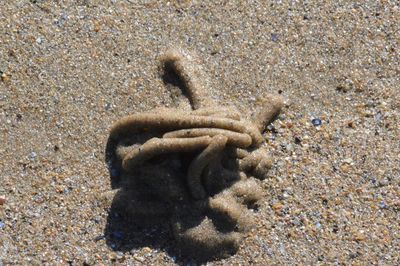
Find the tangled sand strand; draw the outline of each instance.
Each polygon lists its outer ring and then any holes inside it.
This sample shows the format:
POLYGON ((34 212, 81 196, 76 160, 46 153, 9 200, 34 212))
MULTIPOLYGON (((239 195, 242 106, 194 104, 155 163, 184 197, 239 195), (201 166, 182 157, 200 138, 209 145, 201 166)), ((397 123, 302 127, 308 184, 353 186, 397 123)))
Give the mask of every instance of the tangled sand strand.
POLYGON ((261 133, 265 127, 279 112, 284 104, 280 97, 272 96, 264 100, 263 105, 253 116, 253 122, 246 121, 234 107, 222 107, 217 105, 209 95, 209 90, 202 81, 203 72, 193 57, 178 49, 172 49, 160 58, 165 71, 172 71, 183 85, 194 110, 187 112, 177 109, 159 108, 146 112, 123 117, 112 126, 110 134, 110 142, 115 144, 113 153, 123 172, 125 183, 116 200, 129 201, 127 205, 121 204, 134 217, 146 217, 144 221, 149 221, 149 217, 165 216, 170 217, 176 239, 183 253, 207 258, 226 255, 236 251, 245 232, 252 227, 254 214, 247 209, 255 205, 263 197, 262 189, 253 177, 264 178, 272 163, 267 151, 263 146, 264 139, 261 133))

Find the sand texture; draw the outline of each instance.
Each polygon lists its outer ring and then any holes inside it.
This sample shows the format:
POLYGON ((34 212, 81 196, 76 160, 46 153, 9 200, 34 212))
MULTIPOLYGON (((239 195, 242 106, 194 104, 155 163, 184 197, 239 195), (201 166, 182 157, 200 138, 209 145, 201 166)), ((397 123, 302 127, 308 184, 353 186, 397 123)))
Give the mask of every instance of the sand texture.
POLYGON ((315 1, 302 4, 292 1, 179 1, 93 0, 62 1, 48 0, 0 0, 0 265, 198 265, 191 256, 181 256, 170 227, 165 223, 140 227, 112 207, 115 183, 105 161, 107 140, 113 123, 125 116, 162 107, 189 110, 191 105, 178 88, 164 83, 160 73, 159 57, 169 48, 180 47, 194 54, 201 64, 208 95, 222 105, 234 105, 242 114, 255 112, 269 94, 280 94, 286 101, 280 114, 263 135, 273 163, 267 177, 259 183, 264 193, 259 207, 254 213, 255 227, 248 231, 237 252, 226 258, 205 262, 212 265, 399 265, 400 261, 400 9, 398 1, 315 1))

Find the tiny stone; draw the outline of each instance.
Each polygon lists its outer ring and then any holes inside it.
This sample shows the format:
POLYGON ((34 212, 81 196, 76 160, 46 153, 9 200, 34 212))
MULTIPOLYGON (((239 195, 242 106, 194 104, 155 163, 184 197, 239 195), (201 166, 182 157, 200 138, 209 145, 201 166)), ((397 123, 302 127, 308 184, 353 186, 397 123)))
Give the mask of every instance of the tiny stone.
POLYGON ((374 117, 374 118, 377 122, 381 122, 382 121, 382 117, 383 117, 381 113, 379 112, 377 112, 374 117))
POLYGON ((320 119, 316 118, 315 119, 311 119, 313 120, 311 121, 314 126, 319 126, 323 123, 322 122, 320 119))
POLYGON ((59 18, 56 22, 57 25, 59 26, 63 26, 66 20, 68 20, 68 15, 64 13, 61 13, 59 18))
POLYGON ((321 223, 320 222, 316 222, 316 224, 315 225, 317 229, 321 229, 321 223))
POLYGON ((34 160, 37 156, 37 153, 35 152, 31 152, 28 156, 28 157, 30 160, 34 160))
POLYGON ((151 248, 147 247, 144 247, 143 250, 145 253, 150 253, 152 251, 151 248))
POLYGON ((349 128, 353 128, 354 130, 355 126, 356 125, 352 122, 354 121, 349 121, 348 120, 347 125, 349 128))
POLYGON ((146 260, 142 257, 138 256, 133 256, 134 259, 140 262, 144 262, 146 260))
POLYGON ((124 257, 124 253, 120 251, 119 251, 115 254, 117 254, 117 258, 120 259, 124 257))
POLYGON ((3 222, 0 222, 0 229, 3 229, 5 225, 3 222))
POLYGON ((10 76, 4 73, 2 73, 1 75, 1 79, 4 83, 5 82, 9 81, 10 78, 8 77, 10 76))
POLYGON ((5 204, 6 200, 7 199, 3 196, 0 196, 0 206, 5 204))
POLYGON ((293 145, 292 144, 288 144, 286 147, 286 150, 289 151, 293 151, 293 145))
POLYGON ((347 158, 343 160, 344 163, 351 164, 353 162, 352 158, 347 158))
POLYGON ((278 41, 278 35, 274 33, 272 33, 271 36, 271 40, 275 42, 278 41))
POLYGON ((94 241, 96 241, 96 242, 101 240, 105 238, 105 236, 104 235, 100 235, 96 237, 95 236, 94 241))

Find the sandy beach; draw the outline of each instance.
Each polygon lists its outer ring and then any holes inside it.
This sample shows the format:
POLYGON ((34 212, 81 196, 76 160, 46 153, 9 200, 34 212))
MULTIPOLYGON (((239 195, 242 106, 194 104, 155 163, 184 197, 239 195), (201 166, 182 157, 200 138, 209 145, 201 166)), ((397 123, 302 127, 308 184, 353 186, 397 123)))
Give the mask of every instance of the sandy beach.
POLYGON ((104 197, 112 188, 112 181, 105 160, 105 151, 111 125, 123 116, 162 107, 189 108, 189 104, 182 95, 166 86, 160 76, 159 58, 167 48, 180 47, 197 55, 205 72, 212 98, 223 105, 235 105, 242 113, 252 113, 259 101, 271 93, 285 98, 285 106, 277 119, 269 126, 264 136, 274 163, 262 185, 265 195, 256 214, 256 227, 248 233, 235 254, 226 258, 209 261, 207 265, 400 265, 400 4, 395 1, 318 1, 306 3, 273 1, 192 1, 80 0, 76 1, 14 0, 0 3, 0 265, 199 265, 193 258, 181 256, 167 224, 140 229, 110 209, 112 198, 104 197))

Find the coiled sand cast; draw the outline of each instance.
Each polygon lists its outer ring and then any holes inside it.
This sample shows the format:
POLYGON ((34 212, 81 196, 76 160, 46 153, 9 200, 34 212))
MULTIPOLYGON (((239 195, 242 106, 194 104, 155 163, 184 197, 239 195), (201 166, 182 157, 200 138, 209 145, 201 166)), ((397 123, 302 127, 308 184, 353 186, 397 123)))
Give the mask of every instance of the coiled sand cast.
POLYGON ((283 105, 282 99, 277 96, 271 96, 265 99, 262 108, 253 115, 251 121, 247 121, 234 107, 222 107, 213 102, 204 83, 201 66, 195 63, 195 58, 181 50, 169 50, 161 59, 163 70, 175 76, 191 102, 192 111, 185 111, 177 109, 161 108, 125 117, 116 122, 112 127, 109 139, 109 153, 113 166, 119 168, 124 184, 117 195, 120 209, 144 223, 168 221, 171 225, 179 247, 184 254, 206 257, 218 257, 230 254, 238 249, 240 241, 247 231, 252 228, 254 214, 252 209, 263 196, 263 191, 259 184, 259 179, 263 179, 272 162, 266 149, 262 132, 271 121, 280 111, 283 105))

